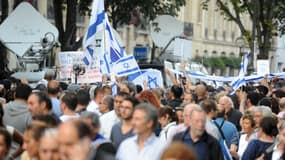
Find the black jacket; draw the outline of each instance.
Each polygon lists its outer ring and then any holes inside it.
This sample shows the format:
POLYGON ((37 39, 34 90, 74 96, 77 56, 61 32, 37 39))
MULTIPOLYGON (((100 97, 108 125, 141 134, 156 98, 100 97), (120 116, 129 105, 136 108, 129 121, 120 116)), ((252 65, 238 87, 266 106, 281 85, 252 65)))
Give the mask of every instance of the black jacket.
MULTIPOLYGON (((207 146, 206 152, 207 154, 207 160, 224 160, 224 157, 219 143, 215 138, 210 135, 205 131, 204 133, 206 137, 206 141, 205 139, 207 146)), ((184 132, 176 134, 173 138, 173 141, 184 141, 183 139, 185 134, 189 134, 189 128, 184 132)))

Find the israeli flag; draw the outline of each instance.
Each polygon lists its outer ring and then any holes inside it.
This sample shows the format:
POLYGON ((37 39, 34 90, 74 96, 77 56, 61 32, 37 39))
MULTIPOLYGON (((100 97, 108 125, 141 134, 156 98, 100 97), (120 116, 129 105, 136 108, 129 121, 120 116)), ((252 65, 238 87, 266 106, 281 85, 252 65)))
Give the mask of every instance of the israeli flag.
POLYGON ((140 86, 144 87, 143 82, 146 81, 149 89, 163 87, 163 81, 161 71, 160 71, 156 69, 145 69, 138 72, 136 73, 128 76, 128 80, 134 83, 135 84, 142 85, 140 86))
POLYGON ((83 62, 87 65, 89 65, 92 63, 94 56, 94 52, 96 45, 96 40, 95 36, 97 33, 105 28, 106 20, 106 15, 104 9, 104 0, 94 0, 93 4, 92 9, 91 15, 90 22, 87 33, 85 36, 84 41, 84 47, 86 51, 83 58, 83 62))
POLYGON ((125 56, 125 52, 123 48, 115 37, 109 22, 107 16, 106 17, 106 25, 105 32, 103 38, 102 38, 105 43, 102 46, 103 49, 104 47, 106 51, 105 51, 103 56, 100 59, 100 70, 102 74, 110 74, 112 71, 114 63, 120 59, 121 58, 125 56))
POLYGON ((250 57, 250 53, 247 53, 241 62, 241 66, 240 70, 239 75, 236 79, 232 81, 230 85, 232 86, 233 92, 234 92, 240 87, 246 83, 245 74, 246 74, 249 61, 250 57))
POLYGON ((115 37, 109 22, 107 17, 106 25, 107 37, 106 35, 108 47, 108 52, 110 55, 111 64, 112 63, 114 63, 122 57, 126 56, 125 55, 124 53, 125 53, 123 48, 119 43, 117 39, 115 37))
POLYGON ((127 56, 123 57, 116 61, 116 62, 113 66, 113 70, 116 75, 120 77, 129 75, 140 71, 140 69, 134 57, 135 56, 129 55, 131 56, 127 56))

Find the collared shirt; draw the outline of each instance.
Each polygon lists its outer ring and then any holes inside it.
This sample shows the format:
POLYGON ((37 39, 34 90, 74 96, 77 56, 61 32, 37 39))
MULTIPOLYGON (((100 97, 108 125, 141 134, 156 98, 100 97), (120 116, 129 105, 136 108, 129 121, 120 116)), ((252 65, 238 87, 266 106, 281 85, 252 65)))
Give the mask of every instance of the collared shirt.
POLYGON ((99 111, 99 107, 97 103, 93 100, 88 104, 88 105, 86 109, 88 111, 96 113, 100 116, 103 114, 99 111))
POLYGON ((172 130, 176 130, 177 124, 176 126, 176 122, 172 122, 168 124, 161 130, 161 131, 159 135, 159 139, 164 142, 168 144, 172 141, 172 137, 175 135, 170 135, 174 133, 173 132, 172 130))
POLYGON ((193 147, 197 156, 199 160, 206 160, 207 150, 207 146, 206 139, 207 137, 205 133, 200 137, 198 141, 194 142, 193 142, 192 138, 191 138, 189 133, 190 131, 189 129, 189 132, 185 132, 184 137, 183 135, 183 140, 188 146, 193 147))
POLYGON ((129 138, 122 142, 117 152, 116 156, 116 160, 159 160, 162 153, 166 145, 161 141, 153 134, 144 142, 143 148, 139 151, 138 142, 138 137, 137 135, 129 138))
POLYGON ((109 139, 111 134, 112 126, 113 128, 114 124, 118 123, 120 120, 116 114, 114 110, 113 110, 109 112, 100 116, 100 124, 105 124, 100 127, 100 131, 99 131, 104 137, 109 139))
POLYGON ((215 138, 219 141, 222 139, 222 136, 221 136, 219 131, 217 127, 210 118, 207 118, 206 121, 206 126, 205 128, 208 134, 209 134, 215 138))
POLYGON ((230 147, 231 144, 234 144, 238 146, 239 138, 239 131, 238 133, 237 129, 234 124, 228 121, 227 121, 220 117, 218 117, 218 119, 217 117, 215 121, 220 127, 221 125, 224 120, 224 123, 222 127, 221 128, 222 131, 225 137, 226 142, 228 147, 230 147))
POLYGON ((62 114, 60 107, 60 103, 59 99, 58 99, 54 97, 51 98, 52 106, 52 112, 59 118, 62 114))

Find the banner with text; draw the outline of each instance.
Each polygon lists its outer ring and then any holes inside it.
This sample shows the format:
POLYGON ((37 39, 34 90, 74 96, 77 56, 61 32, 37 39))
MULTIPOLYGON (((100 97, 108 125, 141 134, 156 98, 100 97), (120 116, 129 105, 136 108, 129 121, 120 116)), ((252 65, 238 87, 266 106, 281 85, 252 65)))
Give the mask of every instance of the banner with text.
POLYGON ((77 51, 72 51, 68 52, 60 52, 59 55, 59 60, 60 68, 59 72, 60 76, 60 79, 65 80, 70 78, 74 84, 75 80, 75 73, 73 69, 74 65, 80 66, 80 68, 85 69, 85 73, 81 72, 83 74, 81 75, 79 74, 77 78, 77 83, 91 83, 100 82, 102 81, 102 77, 100 73, 100 69, 98 68, 90 68, 85 65, 82 60, 83 54, 83 52, 77 51))

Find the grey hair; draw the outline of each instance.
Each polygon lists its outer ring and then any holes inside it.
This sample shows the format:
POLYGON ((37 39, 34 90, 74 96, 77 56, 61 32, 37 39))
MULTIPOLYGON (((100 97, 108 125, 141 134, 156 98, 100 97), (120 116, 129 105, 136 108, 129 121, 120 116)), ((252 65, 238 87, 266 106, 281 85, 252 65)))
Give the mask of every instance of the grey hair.
POLYGON ((47 137, 57 137, 58 135, 58 130, 55 128, 49 128, 45 129, 43 133, 42 133, 40 138, 47 137))
POLYGON ((100 122, 98 114, 97 114, 93 112, 85 111, 86 112, 82 112, 80 116, 81 119, 86 118, 93 120, 92 121, 92 126, 96 127, 94 128, 99 128, 100 126, 100 122))
POLYGON ((226 99, 229 104, 231 107, 232 108, 234 108, 234 106, 233 102, 231 98, 227 96, 222 96, 224 97, 220 97, 226 99))
POLYGON ((205 111, 198 105, 195 106, 194 105, 191 111, 190 112, 190 116, 189 114, 190 118, 191 118, 194 112, 205 113, 205 111))
POLYGON ((271 109, 267 106, 256 106, 254 110, 256 112, 262 112, 263 118, 266 117, 272 117, 272 113, 271 109))
POLYGON ((113 96, 109 95, 105 96, 103 99, 103 103, 107 105, 110 111, 113 110, 114 99, 113 96))
POLYGON ((146 117, 145 117, 147 121, 151 121, 149 120, 153 121, 153 130, 156 125, 158 120, 158 112, 157 110, 152 104, 148 103, 141 103, 139 104, 135 107, 135 110, 143 110, 141 111, 145 112, 146 117))
POLYGON ((193 103, 188 103, 190 104, 186 104, 183 111, 183 115, 185 115, 189 114, 189 116, 193 108, 197 108, 201 107, 197 104, 193 103), (184 113, 187 111, 189 111, 189 113, 184 113))

